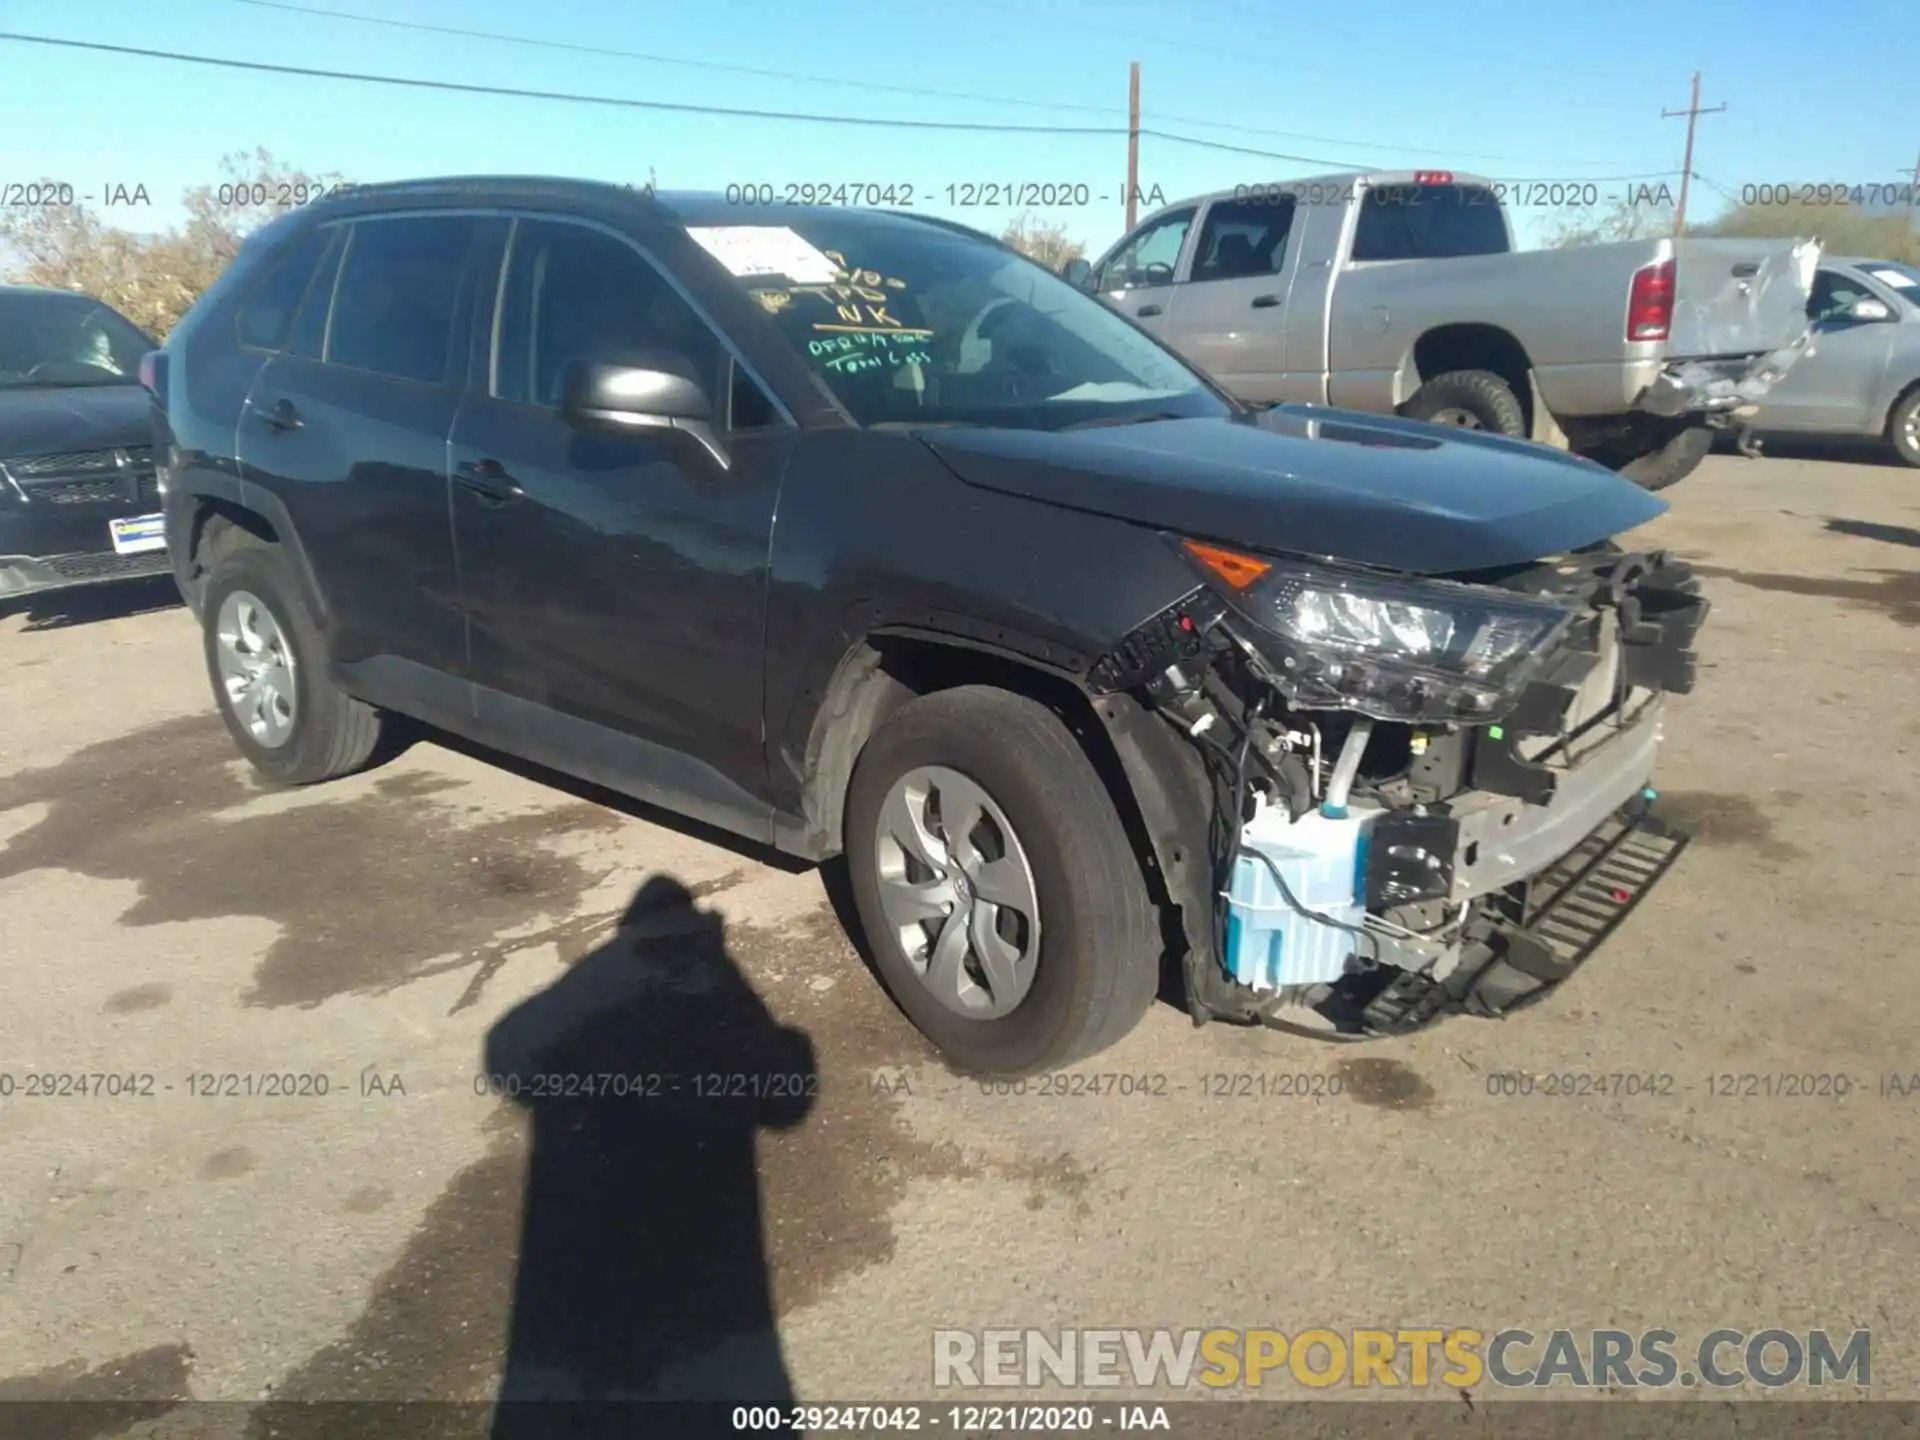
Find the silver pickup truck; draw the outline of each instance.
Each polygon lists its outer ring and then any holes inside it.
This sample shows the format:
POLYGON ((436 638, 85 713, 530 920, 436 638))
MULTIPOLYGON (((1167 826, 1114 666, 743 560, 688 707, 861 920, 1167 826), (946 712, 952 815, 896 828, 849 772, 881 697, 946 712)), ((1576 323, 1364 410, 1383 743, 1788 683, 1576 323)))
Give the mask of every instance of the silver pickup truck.
POLYGON ((1658 239, 1517 253, 1497 182, 1453 172, 1399 170, 1248 186, 1170 205, 1148 217, 1096 262, 1063 266, 1063 276, 1128 314, 1245 401, 1336 406, 1543 439, 1556 423, 1569 448, 1657 490, 1689 474, 1712 447, 1713 430, 1745 417, 1809 343, 1807 305, 1820 247, 1812 240, 1658 239))

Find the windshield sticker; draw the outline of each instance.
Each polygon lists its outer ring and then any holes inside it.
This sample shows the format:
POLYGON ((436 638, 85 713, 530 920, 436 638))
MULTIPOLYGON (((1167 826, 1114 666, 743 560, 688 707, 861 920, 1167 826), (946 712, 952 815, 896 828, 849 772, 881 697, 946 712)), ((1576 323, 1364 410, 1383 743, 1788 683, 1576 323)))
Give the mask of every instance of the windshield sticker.
POLYGON ((1903 272, 1886 269, 1877 269, 1866 272, 1872 277, 1887 285, 1901 289, 1920 288, 1920 278, 1903 272))
POLYGON ((742 278, 779 277, 803 286, 831 284, 840 272, 835 262, 789 227, 747 226, 724 226, 716 227, 690 227, 687 233, 734 275, 742 278))
POLYGON ((808 342, 808 353, 812 358, 822 361, 823 368, 840 373, 856 373, 869 370, 929 364, 932 357, 919 343, 930 331, 905 331, 877 332, 870 331, 831 334, 808 342))
POLYGON ((812 330, 830 334, 897 336, 924 339, 935 333, 931 329, 907 325, 889 308, 907 287, 906 281, 869 269, 849 266, 840 251, 824 251, 823 256, 833 267, 832 275, 823 282, 754 290, 755 299, 770 313, 778 314, 790 309, 796 296, 810 297, 828 308, 825 312, 813 310, 812 330))

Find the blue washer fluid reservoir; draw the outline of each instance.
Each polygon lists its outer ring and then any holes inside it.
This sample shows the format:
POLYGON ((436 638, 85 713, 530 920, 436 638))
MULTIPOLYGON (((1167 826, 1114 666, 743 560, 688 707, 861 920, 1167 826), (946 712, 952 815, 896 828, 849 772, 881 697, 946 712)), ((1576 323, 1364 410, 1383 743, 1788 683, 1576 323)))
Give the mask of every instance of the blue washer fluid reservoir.
POLYGON ((1345 925, 1360 926, 1364 917, 1364 869, 1366 838, 1375 811, 1357 811, 1337 819, 1312 811, 1290 823, 1281 807, 1264 807, 1243 829, 1240 852, 1229 886, 1225 961, 1237 982, 1260 991, 1333 982, 1347 972, 1349 956, 1365 948, 1358 935, 1301 915, 1289 905, 1275 878, 1275 868, 1302 907, 1345 925))

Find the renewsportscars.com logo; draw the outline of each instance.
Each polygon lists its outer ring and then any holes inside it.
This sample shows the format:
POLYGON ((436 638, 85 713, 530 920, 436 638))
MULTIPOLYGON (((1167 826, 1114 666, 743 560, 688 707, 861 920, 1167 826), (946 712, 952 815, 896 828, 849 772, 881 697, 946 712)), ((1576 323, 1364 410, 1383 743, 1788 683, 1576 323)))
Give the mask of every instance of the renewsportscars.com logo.
POLYGON ((1276 1329, 1010 1329, 943 1330, 933 1332, 933 1378, 936 1389, 1015 1388, 1253 1389, 1294 1384, 1310 1388, 1556 1388, 1716 1388, 1850 1385, 1864 1389, 1871 1384, 1871 1335, 1866 1329, 1849 1332, 1717 1329, 1687 1346, 1673 1330, 1553 1330, 1538 1334, 1522 1329, 1311 1328, 1290 1334, 1276 1329))

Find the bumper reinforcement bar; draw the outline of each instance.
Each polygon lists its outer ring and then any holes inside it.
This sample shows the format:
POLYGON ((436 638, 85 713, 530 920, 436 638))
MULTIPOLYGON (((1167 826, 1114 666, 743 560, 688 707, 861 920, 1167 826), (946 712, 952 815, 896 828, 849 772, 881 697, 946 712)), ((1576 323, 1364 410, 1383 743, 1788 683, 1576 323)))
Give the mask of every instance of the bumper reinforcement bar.
POLYGON ((1499 1017, 1537 1002, 1563 982, 1613 933, 1678 859, 1691 837, 1661 821, 1643 801, 1617 812, 1556 864, 1489 897, 1474 951, 1478 955, 1439 980, 1417 972, 1401 972, 1366 1005, 1361 1015, 1366 1028, 1382 1036, 1420 1029, 1448 1012, 1499 1017))

